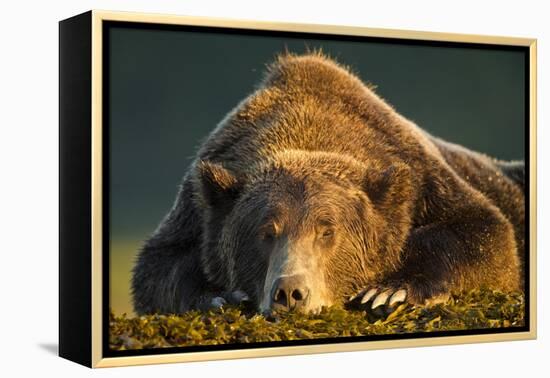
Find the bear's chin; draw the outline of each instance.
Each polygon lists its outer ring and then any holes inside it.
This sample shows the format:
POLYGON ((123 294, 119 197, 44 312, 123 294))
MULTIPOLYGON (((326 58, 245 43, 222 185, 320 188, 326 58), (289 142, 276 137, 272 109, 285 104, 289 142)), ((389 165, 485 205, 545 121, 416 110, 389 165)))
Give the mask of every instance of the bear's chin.
POLYGON ((316 315, 320 314, 322 309, 329 306, 320 306, 318 307, 313 307, 309 309, 299 308, 301 309, 289 309, 291 310, 283 309, 276 309, 270 308, 262 310, 261 307, 258 312, 265 317, 272 317, 277 314, 296 313, 312 315, 316 315))
POLYGON ((314 315, 319 314, 323 309, 334 305, 334 303, 321 303, 317 301, 312 301, 304 306, 287 309, 289 308, 284 308, 273 306, 271 302, 262 300, 260 304, 257 309, 260 314, 267 315, 272 315, 278 313, 298 313, 314 315))

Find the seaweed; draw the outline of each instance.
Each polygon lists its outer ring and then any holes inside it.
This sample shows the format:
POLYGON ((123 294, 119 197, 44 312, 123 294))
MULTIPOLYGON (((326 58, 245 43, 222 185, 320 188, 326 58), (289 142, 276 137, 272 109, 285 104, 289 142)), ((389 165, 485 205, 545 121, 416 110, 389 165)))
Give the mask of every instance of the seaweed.
POLYGON ((488 290, 476 290, 452 294, 446 302, 432 305, 414 306, 403 304, 385 318, 377 318, 364 311, 350 311, 338 306, 323 308, 318 314, 306 314, 291 312, 273 314, 267 317, 241 307, 229 306, 207 311, 191 311, 180 314, 157 314, 129 318, 125 313, 118 317, 111 313, 109 324, 110 329, 109 342, 111 350, 124 350, 235 343, 268 342, 286 340, 313 339, 390 334, 419 333, 425 332, 495 328, 522 327, 525 322, 525 306, 523 293, 506 293, 488 290))

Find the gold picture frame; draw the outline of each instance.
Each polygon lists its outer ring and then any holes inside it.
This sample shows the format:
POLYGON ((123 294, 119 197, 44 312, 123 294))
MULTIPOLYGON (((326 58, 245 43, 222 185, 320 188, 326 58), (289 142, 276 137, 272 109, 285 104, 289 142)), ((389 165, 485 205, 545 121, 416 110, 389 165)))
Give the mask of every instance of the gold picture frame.
POLYGON ((536 53, 537 39, 383 29, 361 27, 252 21, 154 14, 115 12, 94 10, 60 23, 60 124, 61 131, 60 156, 61 175, 60 286, 60 356, 91 367, 102 367, 226 359, 349 351, 532 339, 536 339, 536 195, 536 53), (106 357, 103 349, 105 339, 103 310, 105 290, 103 261, 106 257, 104 251, 103 229, 104 209, 103 159, 105 148, 103 144, 103 67, 104 63, 103 26, 105 22, 119 22, 206 27, 283 32, 291 32, 399 39, 403 40, 519 46, 528 49, 528 74, 529 156, 529 281, 528 304, 529 318, 528 331, 516 332, 368 341, 354 341, 339 343, 172 353, 114 357, 106 357), (70 154, 79 152, 78 147, 72 147, 76 138, 89 145, 89 166, 87 171, 79 173, 87 178, 79 184, 65 187, 64 180, 75 180, 77 168, 70 166, 70 154), (72 65, 81 64, 82 71, 78 73, 72 65), (87 217, 88 221, 74 222, 79 217, 87 217), (79 205, 86 211, 75 214, 79 205), (80 290, 80 299, 75 299, 80 290), (77 351, 79 343, 83 346, 77 351), (75 82, 79 86, 74 90, 75 82))

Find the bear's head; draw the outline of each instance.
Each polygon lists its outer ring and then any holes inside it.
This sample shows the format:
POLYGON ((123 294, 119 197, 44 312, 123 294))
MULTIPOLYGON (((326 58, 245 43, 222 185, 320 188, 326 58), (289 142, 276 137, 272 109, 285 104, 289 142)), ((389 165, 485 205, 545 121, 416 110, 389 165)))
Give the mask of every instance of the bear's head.
POLYGON ((317 311, 322 307, 345 302, 351 294, 397 267, 400 262, 400 254, 410 227, 411 196, 406 193, 411 190, 410 169, 403 163, 384 164, 380 161, 360 162, 345 155, 323 152, 285 151, 241 173, 232 172, 219 163, 201 161, 197 164, 198 192, 205 211, 201 262, 205 273, 212 282, 225 290, 243 290, 260 311, 283 309, 306 311, 317 311))

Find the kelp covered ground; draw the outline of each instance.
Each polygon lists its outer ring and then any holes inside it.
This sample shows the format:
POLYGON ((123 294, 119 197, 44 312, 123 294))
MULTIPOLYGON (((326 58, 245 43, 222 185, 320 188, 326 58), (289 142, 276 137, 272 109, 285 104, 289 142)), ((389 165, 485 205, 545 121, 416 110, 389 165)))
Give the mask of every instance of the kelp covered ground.
POLYGON ((337 307, 325 308, 318 314, 280 313, 267 318, 239 307, 226 307, 205 312, 193 311, 177 315, 153 315, 129 318, 125 315, 119 316, 110 315, 110 347, 115 350, 237 343, 357 336, 408 333, 523 326, 525 305, 523 295, 518 293, 507 294, 495 291, 474 291, 466 293, 453 294, 447 302, 429 306, 411 306, 404 303, 386 318, 376 318, 364 311, 350 311, 337 307))

